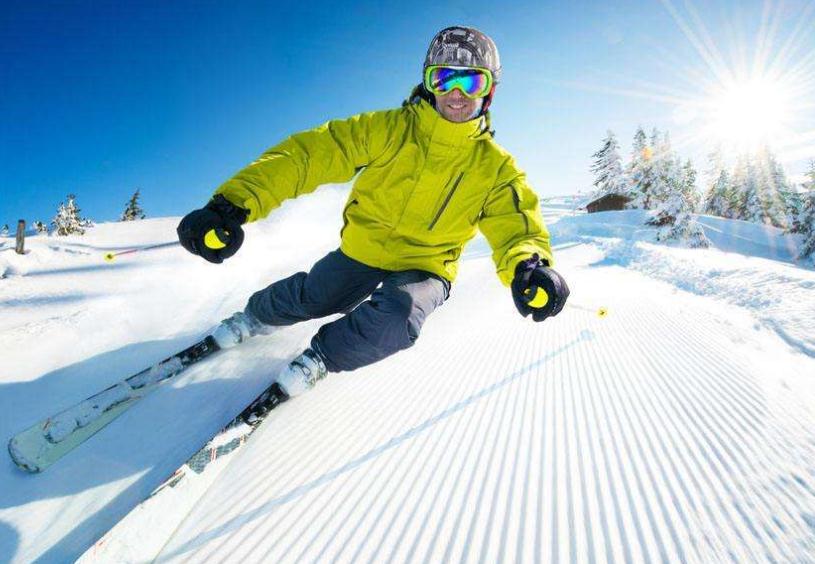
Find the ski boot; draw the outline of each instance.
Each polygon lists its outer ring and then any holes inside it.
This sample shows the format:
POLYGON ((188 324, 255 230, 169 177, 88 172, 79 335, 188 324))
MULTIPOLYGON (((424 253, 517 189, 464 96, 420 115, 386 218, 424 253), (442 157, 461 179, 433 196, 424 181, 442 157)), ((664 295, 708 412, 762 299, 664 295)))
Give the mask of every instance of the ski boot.
POLYGON ((218 345, 221 349, 226 349, 231 348, 243 342, 250 337, 261 334, 269 334, 274 331, 275 327, 266 325, 259 321, 250 313, 244 311, 235 313, 230 317, 225 319, 215 328, 211 334, 218 345))
POLYGON ((281 370, 276 379, 276 381, 283 389, 289 398, 299 395, 313 387, 316 383, 327 375, 327 370, 324 362, 320 355, 311 348, 308 348, 281 370))

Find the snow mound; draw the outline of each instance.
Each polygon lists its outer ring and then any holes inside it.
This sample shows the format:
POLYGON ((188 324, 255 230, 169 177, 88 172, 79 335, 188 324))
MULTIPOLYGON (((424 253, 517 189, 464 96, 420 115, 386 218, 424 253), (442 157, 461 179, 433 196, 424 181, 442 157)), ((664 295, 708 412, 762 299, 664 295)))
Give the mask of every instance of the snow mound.
POLYGON ((760 322, 774 331, 792 347, 810 356, 815 356, 815 333, 812 321, 815 317, 815 270, 793 265, 798 240, 773 227, 753 224, 737 220, 700 216, 699 221, 715 248, 709 249, 690 249, 677 245, 655 244, 655 229, 644 225, 649 215, 643 210, 627 210, 561 218, 552 228, 552 237, 562 244, 569 240, 590 242, 601 249, 603 257, 597 265, 614 265, 640 272, 650 277, 669 283, 682 290, 713 298, 747 309, 760 322))

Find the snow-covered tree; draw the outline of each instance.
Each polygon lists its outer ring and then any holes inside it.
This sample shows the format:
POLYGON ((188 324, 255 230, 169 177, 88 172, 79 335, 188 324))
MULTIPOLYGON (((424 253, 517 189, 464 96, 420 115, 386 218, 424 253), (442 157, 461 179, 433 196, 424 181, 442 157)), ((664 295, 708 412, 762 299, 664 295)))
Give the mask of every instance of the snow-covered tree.
POLYGON ((722 169, 715 181, 710 187, 708 192, 705 197, 703 210, 706 214, 724 217, 728 217, 731 211, 730 206, 731 178, 727 170, 722 169))
POLYGON ((120 221, 131 221, 145 218, 145 214, 138 201, 140 196, 140 191, 138 188, 128 202, 125 209, 120 218, 120 221))
POLYGON ((41 221, 37 220, 32 223, 32 224, 37 233, 46 233, 47 231, 47 226, 41 221))
POLYGON ((9 228, 8 224, 5 224, 0 230, 0 236, 7 237, 9 236, 9 228))
POLYGON ((672 149, 668 132, 662 134, 654 127, 650 141, 653 152, 652 160, 653 180, 647 199, 646 209, 656 209, 669 199, 674 192, 681 189, 682 181, 682 174, 681 165, 678 158, 672 149))
POLYGON ((51 223, 57 235, 63 236, 75 233, 82 235, 85 231, 85 227, 92 225, 92 221, 81 218, 80 209, 76 204, 76 196, 70 193, 67 197, 67 203, 60 203, 57 213, 51 223))
POLYGON ((802 212, 803 202, 802 194, 794 189, 792 189, 783 194, 785 209, 785 218, 784 222, 785 232, 790 234, 801 233, 803 226, 800 221, 800 217, 802 212))
POLYGON ((758 172, 754 163, 751 158, 747 163, 746 173, 744 177, 744 181, 741 187, 743 193, 742 198, 743 203, 740 209, 740 219, 753 222, 762 222, 763 212, 763 201, 762 186, 758 177, 758 172))
MULTIPOLYGON (((683 241, 691 247, 706 247, 710 244, 702 228, 694 218, 692 214, 699 198, 696 183, 696 172, 689 160, 679 169, 679 174, 674 174, 668 177, 663 200, 648 223, 660 227, 656 237, 658 241, 673 240, 683 241)), ((672 164, 669 169, 677 169, 672 164)))
POLYGON ((803 206, 806 193, 815 190, 815 160, 812 160, 806 175, 807 179, 801 184, 800 189, 791 185, 787 192, 784 193, 785 216, 785 227, 787 233, 803 233, 806 226, 802 222, 803 206))
POLYGON ((687 159, 682 168, 681 175, 682 189, 691 206, 691 211, 696 212, 701 209, 701 195, 698 189, 696 181, 697 179, 697 172, 690 159, 687 159))
POLYGON ((628 205, 633 208, 646 209, 650 202, 649 196, 653 182, 653 150, 648 144, 646 135, 642 127, 638 127, 634 137, 631 159, 628 168, 629 189, 628 195, 633 201, 628 205))
POLYGON ((799 260, 812 260, 815 264, 815 187, 806 191, 802 197, 803 203, 800 218, 801 228, 800 232, 803 237, 803 243, 799 251, 798 256, 799 260))
POLYGON ((623 173, 619 151, 619 145, 613 132, 609 130, 603 142, 602 148, 592 155, 594 159, 591 170, 595 175, 594 185, 596 189, 593 197, 600 197, 609 194, 627 194, 627 183, 623 173))
POLYGON ((785 223, 785 209, 783 194, 789 191, 789 183, 783 168, 773 153, 766 146, 756 154, 756 176, 757 184, 756 188, 758 208, 753 210, 751 221, 782 227, 785 223))
POLYGON ((706 214, 720 216, 724 216, 727 208, 725 195, 729 187, 730 177, 725 165, 721 147, 717 146, 714 150, 709 153, 707 158, 708 162, 708 167, 706 171, 707 187, 703 201, 701 211, 706 214))
POLYGON ((728 218, 736 219, 749 220, 748 205, 748 200, 750 196, 750 191, 754 189, 755 185, 755 170, 750 155, 742 154, 737 159, 731 178, 730 189, 727 196, 729 211, 728 218))

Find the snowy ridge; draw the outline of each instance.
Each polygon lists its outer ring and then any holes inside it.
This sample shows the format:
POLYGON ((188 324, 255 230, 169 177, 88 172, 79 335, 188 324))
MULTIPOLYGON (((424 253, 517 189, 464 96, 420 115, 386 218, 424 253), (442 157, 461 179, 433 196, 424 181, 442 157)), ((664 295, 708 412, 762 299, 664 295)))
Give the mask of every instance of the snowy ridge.
MULTIPOLYGON (((740 255, 739 227, 723 225, 720 249, 690 250, 653 244, 653 233, 630 211, 572 217, 573 207, 544 208, 552 229, 557 265, 572 287, 571 305, 557 318, 537 325, 518 316, 507 290, 496 280, 487 243, 479 237, 467 249, 449 301, 429 318, 416 346, 373 366, 328 377, 309 393, 280 405, 242 448, 212 464, 215 470, 134 511, 97 544, 92 545, 266 385, 271 374, 302 347, 321 321, 309 322, 247 343, 198 365, 158 389, 76 452, 33 479, 7 468, 0 475, 0 552, 15 562, 73 560, 85 551, 82 561, 418 561, 809 561, 815 559, 815 360, 808 351, 815 328, 811 291, 815 273, 786 261, 740 255), (609 308, 607 318, 594 314, 601 305, 609 308)), ((11 315, 0 318, 0 354, 12 359, 13 370, 0 384, 5 411, 0 426, 6 436, 63 407, 193 342, 213 323, 237 310, 254 289, 307 266, 335 246, 345 191, 327 191, 284 208, 276 219, 250 226, 245 247, 226 270, 188 259, 179 248, 129 257, 110 270, 97 267, 101 247, 127 248, 136 231, 117 240, 116 225, 95 227, 81 242, 43 241, 88 254, 56 252, 31 240, 32 256, 0 255, 16 272, 0 284, 0 301, 11 315), (300 230, 323 242, 289 251, 287 234, 300 230), (114 315, 122 324, 96 324, 114 315)), ((138 235, 144 243, 162 242, 174 227, 174 220, 153 220, 138 235)))

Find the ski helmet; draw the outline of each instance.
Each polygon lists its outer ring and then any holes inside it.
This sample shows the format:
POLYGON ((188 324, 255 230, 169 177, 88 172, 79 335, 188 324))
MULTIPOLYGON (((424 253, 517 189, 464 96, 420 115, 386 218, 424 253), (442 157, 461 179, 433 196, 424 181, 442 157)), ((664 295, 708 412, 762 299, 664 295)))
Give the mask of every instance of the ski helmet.
POLYGON ((496 83, 500 82, 501 68, 497 47, 491 38, 475 28, 460 26, 452 26, 439 31, 431 42, 426 55, 423 70, 432 65, 443 65, 486 68, 492 73, 493 83, 491 90, 485 98, 481 113, 485 113, 493 97, 496 83))
POLYGON ((453 26, 444 29, 437 33, 429 46, 424 63, 424 68, 433 65, 444 65, 485 68, 491 71, 494 83, 500 82, 501 67, 497 48, 493 40, 485 34, 474 28, 459 26, 453 26))

